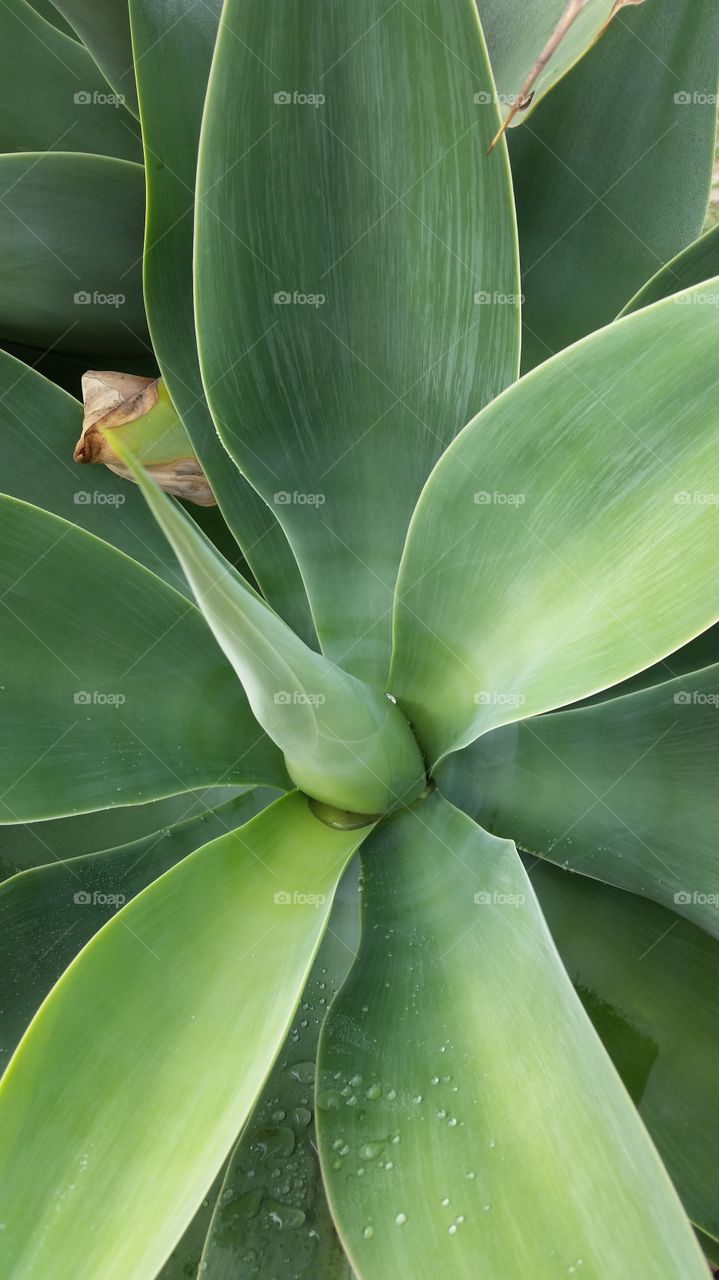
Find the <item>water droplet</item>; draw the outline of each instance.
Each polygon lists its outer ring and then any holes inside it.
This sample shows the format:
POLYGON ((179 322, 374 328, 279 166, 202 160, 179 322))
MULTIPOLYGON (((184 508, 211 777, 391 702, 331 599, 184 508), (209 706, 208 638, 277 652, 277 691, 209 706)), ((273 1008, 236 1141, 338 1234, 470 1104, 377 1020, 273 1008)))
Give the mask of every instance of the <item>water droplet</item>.
POLYGON ((282 1127, 259 1129, 252 1134, 250 1139, 251 1147, 259 1152, 262 1158, 281 1160, 288 1157, 293 1153, 295 1146, 295 1136, 291 1128, 282 1127))
POLYGON ((446 1109, 440 1109, 437 1113, 437 1118, 441 1120, 447 1118, 447 1113, 446 1109))
POLYGON ((363 1237, 366 1239, 371 1239, 374 1235, 374 1229, 370 1224, 363 1229, 363 1237))
POLYGON ((431 1077, 431 1084, 436 1086, 439 1082, 439 1078, 438 1076, 435 1076, 431 1077))
POLYGON ((404 1225, 407 1221, 407 1214, 401 1212, 396 1215, 395 1220, 395 1224, 399 1226, 404 1225))
POLYGON ((362 1084, 362 1075, 356 1074, 351 1077, 349 1081, 349 1085, 353 1088, 359 1088, 362 1084))
POLYGON ((317 1104, 320 1109, 326 1111, 339 1107, 341 1102, 341 1095, 336 1089, 326 1089, 319 1094, 317 1100, 317 1104))
POLYGON ((414 1104, 420 1104, 423 1100, 422 1096, 423 1095, 419 1094, 414 1095, 412 1100, 414 1104))
POLYGON ((370 1100, 376 1100, 382 1097, 382 1087, 378 1084, 372 1084, 365 1092, 365 1097, 370 1100))
POLYGON ((453 1223, 449 1226, 448 1230, 448 1234, 453 1235, 457 1233, 457 1225, 453 1223))
POLYGON ((294 1123, 301 1127, 305 1127, 310 1123, 312 1116, 311 1111, 305 1107, 297 1107, 291 1112, 291 1117, 294 1123))
POLYGON ((445 1207, 449 1206, 450 1202, 449 1198, 445 1197, 441 1202, 442 1206, 445 1207))
MULTIPOLYGON (((289 1068, 289 1075, 298 1082, 302 1084, 308 1085, 314 1082, 316 1067, 315 1062, 301 1062, 289 1068)), ((306 1023, 300 1025, 306 1026, 306 1023)))
POLYGON ((468 1180, 474 1180, 476 1176, 476 1174, 474 1171, 470 1171, 465 1174, 465 1178, 468 1180))
POLYGON ((267 1208, 270 1222, 280 1230, 293 1230, 305 1223, 305 1213, 301 1210, 284 1204, 268 1197, 267 1208))
POLYGON ((455 1117, 451 1117, 448 1122, 449 1126, 452 1127, 456 1127, 458 1123, 457 1118, 455 1117))
POLYGON ((494 1139, 490 1139, 488 1143, 488 1147, 491 1149, 495 1148, 496 1144, 495 1140, 494 1139))
POLYGON ((384 1141, 379 1142, 367 1142, 360 1147, 359 1153, 360 1159, 369 1161, 377 1158, 381 1155, 384 1145, 384 1141))
POLYGON ((387 1099, 391 1101, 395 1100, 397 1096, 396 1090, 390 1089, 387 1094, 387 1099))

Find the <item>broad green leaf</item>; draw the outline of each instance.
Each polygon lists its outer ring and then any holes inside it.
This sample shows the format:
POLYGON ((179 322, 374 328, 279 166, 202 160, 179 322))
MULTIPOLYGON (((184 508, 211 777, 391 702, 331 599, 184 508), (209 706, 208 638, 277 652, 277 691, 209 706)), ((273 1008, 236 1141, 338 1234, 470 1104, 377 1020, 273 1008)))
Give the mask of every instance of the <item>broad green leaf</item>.
MULTIPOLYGON (((240 826, 258 813, 273 797, 263 789, 252 790, 221 806, 116 848, 53 863, 17 875, 0 886, 0 1004, 2 1019, 0 1026, 0 1071, 4 1070, 21 1037, 45 997, 81 949, 115 913, 145 887, 201 845, 240 826)), ((194 807, 190 796, 186 805, 188 813, 194 807)))
POLYGON ((144 213, 143 171, 139 165, 107 157, 64 153, 0 155, 0 336, 21 343, 83 353, 87 348, 112 353, 115 363, 122 353, 142 350, 147 342, 141 283, 142 230, 144 213))
MULTIPOLYGON (((0 152, 54 151, 94 153, 115 156, 130 160, 142 160, 141 143, 137 124, 120 103, 90 55, 77 41, 64 34, 42 16, 25 0, 2 0, 0 7, 0 81, 3 87, 3 108, 0 120, 0 152)), ((89 194, 82 183, 76 194, 79 210, 89 194)))
MULTIPOLYGON (((719 225, 695 241, 658 271, 627 304, 622 314, 629 314, 673 294, 677 294, 695 285, 713 278, 719 274, 719 225)), ((713 297, 714 306, 719 306, 719 291, 713 297)))
POLYGON ((176 823, 207 811, 234 798, 246 788, 220 787, 183 792, 165 799, 142 804, 96 811, 74 816, 29 823, 16 823, 0 827, 0 881, 33 868, 115 847, 120 844, 154 835, 176 823))
POLYGON ((290 777, 298 787, 320 802, 356 814, 375 816, 402 803, 410 803, 425 786, 424 762, 407 721, 386 694, 362 682, 305 645, 196 528, 181 508, 159 489, 115 436, 110 442, 124 463, 129 466, 158 522, 170 541, 209 627, 242 682, 257 721, 282 750, 290 777))
POLYGON ((76 34, 62 16, 56 8, 52 0, 30 0, 31 7, 44 18, 47 22, 56 27, 64 34, 76 40, 76 34))
POLYGON ((446 1274, 454 1280, 504 1280, 525 1275, 544 1280, 575 1274, 594 1280, 647 1274, 674 1280, 705 1277, 704 1264, 670 1182, 561 964, 514 845, 495 839, 434 793, 425 803, 383 823, 363 859, 362 939, 358 960, 325 1022, 320 1041, 318 1088, 320 1155, 333 1216, 360 1280, 446 1274))
POLYGON ((719 1030, 719 945, 700 930, 651 903, 540 863, 531 869, 532 883, 567 971, 653 1139, 691 1220, 710 1233, 719 1234, 719 1171, 714 1155, 719 1137, 719 1077, 708 1066, 714 1056, 719 1030))
POLYGON ((109 1280, 152 1280, 200 1204, 255 1100, 285 1034, 325 926, 335 887, 362 833, 336 831, 313 817, 306 799, 295 793, 276 802, 244 827, 203 846, 147 888, 108 922, 74 961, 34 1019, 5 1074, 0 1089, 0 1172, 7 1225, 0 1238, 1 1271, 17 1280, 53 1275, 53 1280, 76 1280, 80 1273, 109 1280))
POLYGON ((521 129, 512 132, 510 146, 522 257, 523 325, 523 369, 528 369, 589 332, 609 323, 646 280, 700 234, 707 206, 716 128, 717 65, 719 61, 719 6, 687 0, 648 0, 621 12, 601 40, 544 101, 521 129))
POLYGON ((204 1280, 233 1280, 251 1273, 252 1262, 261 1259, 262 1273, 300 1280, 350 1280, 349 1264, 336 1236, 325 1195, 318 1158, 314 1108, 314 1087, 318 1038, 327 1010, 346 977, 356 955, 359 939, 357 868, 353 862, 339 886, 327 928, 286 1039, 255 1108, 228 1163, 203 1253, 200 1274, 204 1280))
POLYGON ((570 710, 577 706, 588 706, 646 688, 652 687, 683 675, 691 675, 705 667, 713 666, 719 659, 719 625, 715 625, 693 639, 658 662, 616 685, 607 688, 566 708, 570 710))
POLYGON ((128 0, 54 0, 57 7, 79 37, 110 84, 128 109, 134 114, 138 114, 137 94, 133 69, 133 55, 128 10, 128 0))
POLYGON ((423 481, 450 440, 477 411, 516 376, 519 289, 511 192, 505 150, 484 154, 499 120, 496 109, 475 104, 474 95, 492 84, 473 0, 364 0, 363 4, 230 0, 224 6, 203 126, 198 173, 196 280, 199 353, 208 400, 220 435, 241 468, 279 517, 298 558, 323 651, 357 676, 384 687, 389 658, 392 593, 408 523, 423 481))
POLYGON ((477 2, 497 88, 497 98, 506 119, 514 106, 520 109, 508 123, 515 126, 525 120, 528 106, 535 107, 544 95, 585 53, 605 27, 614 0, 481 0, 477 2), (536 70, 536 75, 524 96, 529 99, 527 108, 521 108, 522 90, 536 70), (548 54, 546 61, 539 65, 541 59, 548 54))
POLYGON ((429 479, 412 522, 398 583, 391 688, 404 707, 431 762, 499 725, 538 714, 605 688, 654 663, 715 622, 719 613, 718 524, 719 465, 715 362, 718 310, 707 300, 713 284, 688 291, 684 304, 670 298, 600 331, 521 380, 468 425, 429 479))
POLYGON ((186 581, 136 486, 121 479, 104 466, 81 466, 73 462, 73 449, 81 433, 83 410, 79 402, 41 375, 5 353, 0 353, 0 430, 2 434, 3 466, 0 484, 4 492, 45 509, 97 535, 145 565, 178 590, 189 595, 186 581))
POLYGON ((258 727, 231 667, 225 662, 196 607, 126 556, 61 519, 10 498, 0 498, 0 651, 2 655, 0 698, 3 732, 0 748, 0 818, 5 822, 29 821, 106 807, 131 805, 203 786, 250 782, 283 787, 288 780, 279 753, 258 727))
POLYGON ((311 644, 314 632, 302 579, 287 540, 273 513, 239 471, 218 438, 206 402, 200 374, 195 337, 192 272, 194 189, 201 116, 221 5, 220 0, 198 4, 188 0, 131 0, 131 13, 143 125, 148 195, 144 272, 148 319, 154 346, 169 392, 186 426, 219 503, 267 600, 299 634, 311 644))
POLYGON ((583 874, 655 900, 719 937, 719 865, 716 852, 716 834, 719 823, 719 664, 643 690, 594 705, 508 725, 447 760, 440 771, 441 785, 448 795, 492 831, 515 840, 522 848, 583 874))

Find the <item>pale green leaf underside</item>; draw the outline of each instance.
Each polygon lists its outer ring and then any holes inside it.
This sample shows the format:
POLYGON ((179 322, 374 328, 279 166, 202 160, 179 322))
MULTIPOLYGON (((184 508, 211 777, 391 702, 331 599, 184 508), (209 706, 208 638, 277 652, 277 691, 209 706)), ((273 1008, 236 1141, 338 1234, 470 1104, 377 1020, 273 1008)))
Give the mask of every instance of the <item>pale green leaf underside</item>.
POLYGON ((256 1105, 229 1160, 202 1256, 201 1280, 238 1280, 257 1259, 266 1273, 298 1280, 351 1280, 349 1264, 336 1235, 325 1196, 317 1152, 314 1087, 318 1038, 327 1010, 346 977, 356 955, 359 939, 358 869, 354 861, 338 887, 328 925, 287 1036, 256 1105))
POLYGON ((191 594, 177 563, 137 488, 102 465, 81 466, 73 461, 73 450, 81 432, 83 417, 82 404, 55 384, 7 353, 0 351, 0 430, 2 434, 3 466, 0 484, 5 493, 39 506, 102 538, 146 566, 183 594, 191 594))
POLYGON ((719 665, 619 698, 611 698, 596 705, 508 725, 446 761, 439 773, 448 795, 496 834, 514 839, 523 848, 570 869, 648 897, 685 916, 719 937, 719 868, 715 839, 719 824, 719 665))
POLYGON ((299 634, 310 642, 314 634, 304 587, 292 552, 273 513, 241 474, 217 436, 204 395, 196 349, 192 287, 193 215, 198 142, 207 81, 221 6, 219 0, 198 4, 190 0, 133 0, 130 5, 143 128, 148 194, 144 271, 148 318, 154 349, 173 400, 184 421, 216 497, 266 598, 299 634))
POLYGON ((398 581, 391 687, 415 724, 422 745, 432 762, 499 725, 555 708, 611 685, 660 659, 714 622, 719 614, 718 527, 715 502, 719 489, 719 427, 716 409, 717 312, 701 285, 681 304, 670 298, 597 333, 526 376, 470 423, 436 468, 426 486, 413 519, 398 581))
MULTIPOLYGON (((117 156, 130 160, 141 160, 142 154, 137 124, 124 108, 112 102, 113 91, 86 49, 53 26, 23 0, 3 0, 0 10, 0 81, 3 87, 3 109, 0 118, 0 152, 61 150, 117 156)), ((80 187, 80 206, 88 193, 80 187)))
MULTIPOLYGON (((719 225, 695 241, 658 271, 627 304, 622 314, 629 314, 673 294, 682 292, 692 286, 715 278, 719 273, 719 225)), ((719 291, 716 292, 715 305, 719 305, 719 291)))
POLYGON ((649 1274, 665 1280, 704 1278, 704 1264, 670 1182, 559 961, 514 845, 493 838, 436 794, 417 810, 387 821, 364 855, 363 934, 359 957, 322 1030, 319 1061, 319 1151, 331 1205, 343 1240, 360 1280, 383 1280, 390 1275, 451 1275, 453 1280, 503 1280, 524 1275, 549 1280, 575 1272, 590 1280, 649 1274))
POLYGON ((278 515, 300 563, 323 652, 360 677, 383 687, 388 668, 393 587, 408 523, 423 481, 454 434, 516 375, 519 285, 511 192, 504 148, 485 156, 499 115, 473 98, 492 84, 473 0, 366 0, 361 6, 228 0, 223 12, 201 139, 196 222, 196 302, 200 359, 208 399, 219 433, 239 465, 278 515))
POLYGON ((719 1076, 709 1068, 719 1033, 719 944, 700 930, 652 903, 574 875, 568 875, 544 863, 535 863, 529 874, 565 966, 652 1137, 691 1219, 711 1234, 719 1235, 719 1169, 714 1157, 719 1136, 719 1076))
POLYGON ((0 156, 0 241, 4 249, 0 270, 0 337, 37 347, 55 347, 64 352, 111 352, 115 364, 126 354, 147 350, 147 334, 142 297, 141 268, 144 204, 144 177, 141 165, 100 156, 53 152, 0 156))
MULTIPOLYGON (((196 848, 248 821, 272 799, 272 792, 257 788, 217 808, 186 819, 164 829, 114 848, 41 866, 11 878, 0 887, 0 1007, 3 1011, 0 1032, 0 1071, 4 1069, 17 1044, 46 995, 84 945, 129 900, 196 848)), ((195 808, 192 795, 185 800, 188 814, 195 808)), ((115 813, 118 823, 122 823, 122 812, 115 813)))
POLYGON ((111 1280, 152 1280, 201 1202, 252 1105, 283 1038, 326 922, 336 885, 359 834, 336 832, 313 818, 305 799, 295 793, 276 802, 242 829, 205 845, 145 890, 107 924, 69 968, 29 1028, 0 1086, 0 1175, 7 1226, 0 1236, 3 1270, 17 1280, 53 1275, 53 1280, 76 1280, 79 1274, 111 1280))
POLYGON ((0 701, 4 729, 0 750, 0 818, 5 822, 29 821, 107 807, 135 804, 203 786, 256 782, 283 787, 288 781, 280 753, 259 729, 231 667, 227 664, 195 606, 120 552, 63 520, 10 498, 0 498, 0 649, 3 656, 0 701))
POLYGON ((114 90, 121 98, 127 109, 137 115, 138 109, 128 11, 128 0, 54 0, 58 9, 70 24, 114 90))
POLYGON ((597 45, 552 92, 521 129, 512 131, 510 145, 523 271, 523 367, 524 371, 613 319, 637 288, 700 233, 707 208, 716 130, 717 65, 719 61, 719 8, 713 4, 696 5, 695 0, 646 0, 642 5, 624 8, 597 45))

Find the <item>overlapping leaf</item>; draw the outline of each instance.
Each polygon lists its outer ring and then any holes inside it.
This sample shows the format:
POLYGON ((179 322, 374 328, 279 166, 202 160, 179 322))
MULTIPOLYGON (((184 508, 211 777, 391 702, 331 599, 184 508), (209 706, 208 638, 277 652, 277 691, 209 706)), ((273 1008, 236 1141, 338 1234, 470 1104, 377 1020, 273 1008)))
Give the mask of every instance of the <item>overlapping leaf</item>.
POLYGON ((576 1273, 599 1278, 654 1272, 665 1280, 705 1276, 705 1267, 671 1184, 563 969, 514 846, 488 835, 436 794, 417 810, 386 821, 363 857, 364 906, 360 955, 323 1028, 320 1045, 318 1092, 320 1153, 332 1211, 356 1273, 364 1280, 383 1280, 392 1274, 446 1274, 460 1280, 482 1274, 490 1280, 530 1274, 540 1280, 576 1273))
POLYGON ((326 923, 336 885, 357 841, 358 832, 337 832, 314 818, 305 799, 295 793, 275 803, 241 829, 203 846, 143 891, 106 924, 65 973, 28 1029, 0 1085, 0 1176, 7 1226, 0 1239, 2 1270, 17 1280, 51 1274, 58 1280, 75 1280, 81 1270, 113 1280, 154 1276, 197 1209, 252 1106, 286 1031, 326 923))
POLYGON ((128 10, 128 0, 55 0, 58 9, 71 26, 126 107, 136 115, 138 111, 128 10))
POLYGON ((683 302, 667 299, 596 334, 524 378, 470 423, 446 454, 427 483, 412 523, 398 583, 391 687, 413 721, 431 763, 496 726, 550 710, 607 687, 662 658, 716 621, 719 611, 718 526, 719 463, 715 381, 717 311, 707 297, 714 285, 689 290, 683 302))
POLYGON ((200 147, 196 261, 198 336, 203 377, 217 429, 239 465, 277 514, 297 555, 324 652, 362 678, 384 685, 388 666, 392 593, 406 529, 422 483, 449 440, 476 411, 516 376, 518 287, 512 200, 505 153, 484 154, 498 121, 497 110, 473 99, 492 85, 473 0, 413 0, 389 6, 382 0, 346 5, 228 0, 223 10, 200 147))
MULTIPOLYGON (((719 275, 719 225, 695 241, 658 271, 628 303, 622 314, 629 314, 673 294, 677 294, 699 283, 713 279, 719 275)), ((715 305, 719 305, 719 293, 714 298, 715 305)))

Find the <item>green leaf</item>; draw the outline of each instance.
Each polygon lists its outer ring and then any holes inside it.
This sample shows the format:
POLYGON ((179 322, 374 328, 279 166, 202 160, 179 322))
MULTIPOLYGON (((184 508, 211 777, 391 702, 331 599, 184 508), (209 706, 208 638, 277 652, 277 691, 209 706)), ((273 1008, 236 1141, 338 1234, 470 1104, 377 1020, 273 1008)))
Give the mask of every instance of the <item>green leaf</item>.
POLYGON ((52 0, 30 0, 31 7, 45 19, 49 23, 65 34, 76 40, 76 34, 58 11, 55 6, 52 0))
POLYGON ((29 869, 111 848, 123 843, 154 835, 178 822, 207 811, 235 797, 246 788, 219 787, 184 792, 166 799, 118 808, 99 810, 70 817, 0 826, 0 882, 29 869))
POLYGON ((505 150, 484 155, 499 118, 473 99, 492 84, 473 0, 367 0, 359 6, 229 0, 224 7, 205 115, 199 159, 196 262, 198 337, 203 378, 218 431, 240 467, 276 512, 299 560, 323 651, 354 674, 384 687, 389 659, 392 593, 407 526, 422 483, 447 444, 471 416, 516 376, 519 289, 511 192, 505 150), (228 278, 243 284, 228 290, 228 278))
POLYGON ((350 1268, 334 1229, 326 1199, 318 1160, 314 1107, 314 1086, 318 1038, 328 1007, 347 976, 360 942, 356 860, 346 873, 338 889, 327 928, 288 1035, 229 1162, 202 1256, 202 1280, 236 1280, 255 1259, 260 1259, 264 1275, 291 1276, 293 1280, 350 1280, 350 1268))
POLYGON ((158 522, 173 547, 209 627, 242 682, 256 718, 284 754, 289 775, 297 786, 320 802, 359 815, 376 816, 400 803, 410 803, 425 786, 425 766, 409 725, 392 701, 383 692, 363 683, 306 646, 219 553, 178 506, 159 489, 116 436, 108 437, 121 460, 129 466, 158 522))
POLYGON ((0 1086, 0 1171, 5 1187, 6 1228, 0 1236, 2 1271, 17 1280, 51 1274, 55 1280, 75 1280, 82 1270, 105 1280, 152 1279, 195 1212, 253 1104, 282 1041, 325 926, 336 884, 358 841, 358 832, 336 832, 312 816, 307 800, 295 793, 276 802, 243 828, 203 846, 138 895, 97 934, 56 985, 21 1042, 0 1086))
POLYGON ((36 820, 105 807, 130 805, 203 786, 250 782, 284 787, 288 780, 278 751, 259 730, 231 668, 224 660, 196 608, 146 570, 108 545, 54 516, 10 498, 0 498, 0 649, 4 657, 0 696, 4 727, 0 755, 0 818, 5 822, 36 820))
POLYGON ((0 266, 0 336, 20 343, 82 353, 86 349, 111 352, 115 360, 124 353, 141 351, 147 344, 140 271, 144 209, 143 171, 139 165, 107 157, 64 153, 34 154, 0 155, 0 242, 3 251, 0 266))
POLYGON ((574 1273, 598 1278, 654 1274, 663 1280, 705 1277, 704 1263, 668 1178, 565 973, 514 845, 490 836, 435 793, 422 805, 383 823, 363 860, 363 916, 360 955, 322 1030, 318 1085, 320 1155, 332 1211, 355 1271, 362 1280, 398 1275, 450 1275, 458 1280, 481 1275, 489 1280, 526 1275, 545 1280, 574 1273))
POLYGON ((719 664, 665 683, 593 706, 530 719, 494 732, 447 761, 440 771, 441 785, 448 795, 492 831, 515 840, 523 848, 570 869, 656 900, 719 937, 719 868, 716 855, 716 833, 719 822, 719 790, 715 784, 719 759, 719 664))
POLYGON ((73 449, 82 431, 83 411, 79 402, 41 375, 5 353, 0 353, 0 426, 3 449, 3 490, 8 494, 39 506, 104 539, 140 562, 182 593, 190 594, 186 581, 136 486, 120 479, 105 466, 82 467, 73 462, 73 449))
MULTIPOLYGON (((136 160, 141 160, 141 144, 137 124, 124 108, 115 101, 112 89, 85 48, 44 19, 26 0, 3 0, 0 10, 0 82, 3 86, 3 110, 0 119, 0 152, 60 150, 66 152, 89 152, 136 160)), ((77 205, 80 209, 87 191, 82 191, 77 205)), ((0 182, 0 190, 4 196, 4 182, 0 182)))
POLYGON ((706 296, 713 286, 698 286, 685 304, 669 299, 597 333, 521 380, 468 425, 431 475, 413 518, 398 583, 393 666, 389 685, 416 726, 420 742, 432 762, 496 726, 558 707, 611 685, 662 658, 717 620, 719 525, 716 518, 719 472, 714 359, 718 313, 706 296))
POLYGON ((563 961, 586 1008, 653 1139, 691 1219, 710 1233, 719 1233, 719 1171, 714 1155, 719 1134, 719 1078, 708 1069, 719 1034, 719 945, 699 929, 651 903, 541 863, 531 868, 532 883, 563 961))
POLYGON ((144 271, 148 318, 154 346, 169 392, 186 426, 219 503, 265 596, 298 634, 311 643, 315 634, 304 588, 294 556, 274 515, 234 464, 217 436, 206 402, 200 374, 195 337, 192 272, 194 188, 200 125, 221 3, 217 0, 200 4, 185 0, 131 0, 131 13, 146 156, 148 199, 144 271))
POLYGON ((719 7, 712 5, 697 6, 694 0, 649 0, 620 14, 600 41, 544 102, 521 129, 513 131, 510 144, 523 270, 523 369, 527 369, 591 331, 608 323, 650 276, 700 234, 707 207, 716 129, 717 64, 719 60, 719 7))
MULTIPOLYGON (((585 53, 605 27, 613 0, 547 0, 539 4, 528 4, 520 0, 477 0, 503 117, 507 117, 534 71, 539 72, 527 90, 531 97, 528 106, 535 107, 544 95, 585 53), (537 66, 541 56, 553 50, 542 66, 537 66), (559 41, 553 49, 554 37, 559 41)), ((526 108, 521 107, 509 121, 510 125, 519 125, 526 117, 526 108)))
MULTIPOLYGON (((719 276, 719 225, 695 241, 658 271, 627 304, 622 314, 629 314, 673 294, 677 294, 695 285, 719 276)), ((719 293, 714 297, 714 304, 719 305, 719 293)))
MULTIPOLYGON (((28 870, 5 882, 0 888, 0 995, 3 1018, 0 1033, 0 1071, 4 1069, 37 1009, 79 951, 125 903, 199 846, 246 823, 266 806, 273 796, 264 789, 251 790, 215 810, 209 810, 122 846, 28 870)), ((186 812, 193 810, 193 798, 186 799, 186 812)))
POLYGON ((133 55, 128 12, 128 0, 53 0, 58 9, 75 31, 114 90, 120 97, 123 103, 134 115, 138 114, 137 94, 133 68, 133 55))

